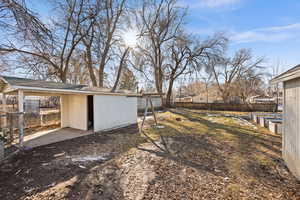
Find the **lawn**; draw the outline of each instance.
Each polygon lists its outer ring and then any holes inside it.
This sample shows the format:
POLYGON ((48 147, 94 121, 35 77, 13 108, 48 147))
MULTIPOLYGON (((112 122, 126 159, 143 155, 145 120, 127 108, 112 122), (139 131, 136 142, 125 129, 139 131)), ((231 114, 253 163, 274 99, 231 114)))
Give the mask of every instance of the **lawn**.
POLYGON ((300 183, 293 177, 285 166, 281 156, 281 137, 270 133, 267 129, 256 127, 230 115, 243 115, 247 113, 214 112, 202 111, 183 109, 172 109, 166 112, 158 114, 159 127, 154 126, 153 120, 147 121, 142 135, 134 127, 120 130, 109 133, 102 133, 37 148, 19 155, 3 164, 0 171, 0 199, 300 199, 300 183), (72 158, 84 157, 92 155, 104 158, 96 161, 76 161, 72 158))

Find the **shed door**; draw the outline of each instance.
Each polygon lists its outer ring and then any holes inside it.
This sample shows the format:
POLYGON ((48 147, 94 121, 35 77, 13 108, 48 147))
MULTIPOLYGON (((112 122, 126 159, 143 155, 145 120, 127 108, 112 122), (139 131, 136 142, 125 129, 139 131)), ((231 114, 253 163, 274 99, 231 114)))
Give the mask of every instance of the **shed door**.
POLYGON ((94 100, 93 95, 91 95, 87 96, 88 100, 87 98, 87 103, 88 109, 87 107, 88 113, 88 130, 93 129, 94 127, 94 100))

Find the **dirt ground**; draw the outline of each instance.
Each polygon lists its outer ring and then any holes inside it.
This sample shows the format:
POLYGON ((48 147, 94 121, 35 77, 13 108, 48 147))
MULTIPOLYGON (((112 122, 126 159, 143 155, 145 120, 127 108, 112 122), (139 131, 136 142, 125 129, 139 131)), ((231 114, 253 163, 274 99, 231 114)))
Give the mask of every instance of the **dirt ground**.
POLYGON ((265 128, 258 128, 242 120, 223 113, 210 113, 194 110, 178 109, 158 114, 159 126, 155 127, 152 120, 147 121, 144 132, 148 136, 138 133, 136 126, 107 133, 101 133, 41 147, 23 153, 12 159, 7 161, 0 166, 0 199, 77 199, 126 199, 130 200, 151 199, 273 199, 300 199, 300 183, 291 174, 286 167, 281 157, 281 136, 269 133, 265 128))

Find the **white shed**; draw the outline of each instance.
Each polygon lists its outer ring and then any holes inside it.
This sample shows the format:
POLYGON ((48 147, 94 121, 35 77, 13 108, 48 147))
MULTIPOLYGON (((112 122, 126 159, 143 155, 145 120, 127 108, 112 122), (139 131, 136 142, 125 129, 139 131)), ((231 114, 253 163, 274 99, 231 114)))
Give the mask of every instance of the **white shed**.
POLYGON ((299 65, 287 71, 276 77, 272 80, 272 84, 276 84, 282 82, 283 84, 283 101, 284 105, 283 112, 284 112, 283 117, 283 137, 282 156, 291 172, 300 180, 300 65, 299 65))
POLYGON ((130 93, 112 93, 99 88, 88 88, 83 85, 76 85, 45 81, 14 77, 2 76, 0 78, 0 90, 3 95, 3 100, 2 102, 5 106, 5 96, 11 94, 18 95, 18 107, 20 113, 24 112, 24 105, 23 101, 25 96, 60 96, 61 102, 61 128, 68 127, 76 129, 99 131, 123 127, 137 123, 137 100, 138 94, 130 93))

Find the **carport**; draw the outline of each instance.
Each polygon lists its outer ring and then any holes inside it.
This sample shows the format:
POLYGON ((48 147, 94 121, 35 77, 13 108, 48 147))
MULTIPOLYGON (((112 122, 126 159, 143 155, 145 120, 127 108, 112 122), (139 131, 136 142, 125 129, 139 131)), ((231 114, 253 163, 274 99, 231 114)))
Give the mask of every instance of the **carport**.
POLYGON ((44 133, 34 139, 42 138, 44 144, 47 139, 50 143, 52 141, 57 142, 53 137, 58 134, 61 142, 64 139, 71 139, 73 134, 74 137, 83 136, 90 133, 128 126, 137 123, 137 94, 125 92, 118 92, 114 93, 110 92, 106 89, 100 88, 90 88, 84 85, 77 85, 46 81, 35 80, 23 78, 4 76, 0 76, 0 91, 2 94, 2 107, 4 112, 7 112, 6 99, 6 95, 17 95, 18 101, 18 109, 19 143, 20 147, 24 145, 24 96, 59 96, 60 98, 61 126, 62 130, 57 130, 48 137, 48 140, 44 133))

